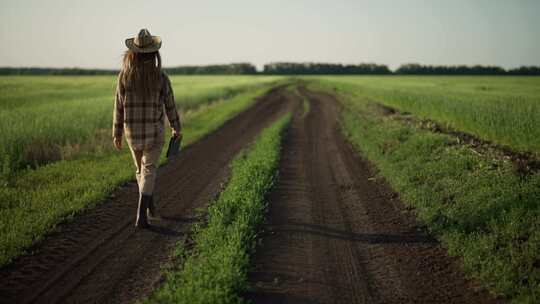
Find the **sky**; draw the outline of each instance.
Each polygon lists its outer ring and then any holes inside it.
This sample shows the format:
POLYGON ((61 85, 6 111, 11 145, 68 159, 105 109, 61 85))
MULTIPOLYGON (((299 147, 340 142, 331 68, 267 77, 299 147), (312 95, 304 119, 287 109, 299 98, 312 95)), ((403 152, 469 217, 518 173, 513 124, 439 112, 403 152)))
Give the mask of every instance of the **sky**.
POLYGON ((306 62, 310 61, 351 64, 366 62, 386 64, 395 70, 400 64, 415 62, 424 64, 445 65, 467 64, 498 65, 508 69, 524 65, 540 65, 540 0, 326 0, 251 0, 189 1, 145 0, 0 0, 0 66, 108 68, 119 68, 125 47, 124 40, 137 34, 140 28, 145 28, 164 39, 161 51, 164 66, 191 65, 242 62, 250 62, 261 68, 264 63, 280 61, 306 62))

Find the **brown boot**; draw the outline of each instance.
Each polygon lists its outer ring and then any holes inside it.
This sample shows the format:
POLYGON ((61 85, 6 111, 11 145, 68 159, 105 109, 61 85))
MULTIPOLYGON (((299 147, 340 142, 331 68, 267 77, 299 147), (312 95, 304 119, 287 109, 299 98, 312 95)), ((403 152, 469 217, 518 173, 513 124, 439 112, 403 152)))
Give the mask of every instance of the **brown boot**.
POLYGON ((147 212, 147 217, 151 219, 160 219, 159 213, 158 215, 154 202, 153 197, 152 195, 149 200, 149 202, 147 212))
POLYGON ((137 213, 137 217, 136 221, 135 226, 139 228, 148 228, 147 214, 148 204, 149 206, 149 201, 151 198, 151 196, 142 194, 140 196, 137 213))

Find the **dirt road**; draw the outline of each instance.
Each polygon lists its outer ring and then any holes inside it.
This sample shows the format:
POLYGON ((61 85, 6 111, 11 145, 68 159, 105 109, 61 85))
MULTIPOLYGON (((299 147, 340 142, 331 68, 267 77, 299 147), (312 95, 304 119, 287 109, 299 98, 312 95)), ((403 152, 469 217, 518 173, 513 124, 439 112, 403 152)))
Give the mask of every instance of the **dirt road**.
POLYGON ((338 109, 336 100, 331 96, 302 89, 301 93, 309 99, 311 109, 305 118, 297 113, 285 141, 280 167, 280 179, 270 196, 270 209, 262 240, 254 259, 254 265, 249 278, 254 291, 245 296, 257 303, 496 303, 494 299, 465 279, 456 262, 448 257, 437 241, 420 229, 414 218, 385 183, 375 178, 372 169, 367 162, 357 156, 338 130, 338 109))
POLYGON ((228 122, 218 130, 189 147, 175 160, 160 169, 156 188, 159 209, 165 219, 153 223, 153 229, 137 232, 133 226, 138 194, 135 183, 129 183, 114 193, 114 197, 96 208, 76 217, 72 222, 61 225, 59 230, 35 248, 35 254, 21 257, 8 267, 0 270, 0 303, 129 303, 150 293, 160 281, 160 265, 166 262, 175 243, 184 239, 196 217, 196 209, 205 207, 218 192, 228 173, 228 165, 232 158, 253 139, 263 128, 290 108, 293 101, 285 97, 283 88, 276 88, 249 109, 228 122))

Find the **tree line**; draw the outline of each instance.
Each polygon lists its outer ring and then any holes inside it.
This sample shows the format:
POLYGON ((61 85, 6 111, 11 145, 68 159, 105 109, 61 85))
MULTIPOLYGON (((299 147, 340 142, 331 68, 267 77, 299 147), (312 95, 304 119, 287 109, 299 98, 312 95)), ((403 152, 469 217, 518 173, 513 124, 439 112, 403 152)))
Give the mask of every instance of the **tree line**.
MULTIPOLYGON (((497 66, 488 66, 476 65, 472 66, 460 65, 449 66, 435 65, 424 65, 416 63, 403 64, 393 72, 385 65, 371 63, 349 64, 308 62, 304 63, 284 62, 275 62, 273 63, 265 64, 263 70, 259 72, 254 65, 247 63, 239 63, 193 66, 182 66, 163 68, 169 75, 253 75, 257 74, 272 75, 540 75, 540 66, 524 66, 507 70, 497 66)), ((5 67, 0 67, 0 75, 112 75, 117 74, 119 70, 107 69, 58 68, 46 68, 24 67, 19 68, 5 67)))
POLYGON ((15 68, 9 67, 0 67, 0 75, 113 75, 118 73, 118 70, 98 69, 69 68, 48 68, 26 67, 19 67, 15 68))
POLYGON ((171 75, 215 75, 213 74, 222 75, 252 74, 258 74, 255 66, 249 63, 233 63, 231 64, 210 65, 198 66, 180 66, 176 67, 164 68, 165 72, 171 75))
POLYGON ((502 68, 497 66, 483 66, 479 65, 469 66, 464 65, 450 66, 421 65, 421 64, 412 63, 402 65, 394 72, 395 74, 410 75, 540 75, 540 67, 534 66, 524 66, 508 70, 502 68))
POLYGON ((346 75, 365 74, 383 75, 392 73, 386 65, 382 65, 370 63, 363 63, 355 65, 351 64, 347 65, 328 63, 310 63, 312 62, 304 63, 282 62, 277 62, 264 65, 263 74, 292 75, 299 75, 342 74, 346 75))
MULTIPOLYGON (((257 74, 256 66, 248 63, 234 63, 232 64, 227 64, 196 66, 181 66, 164 68, 165 72, 172 75, 224 75, 247 74, 257 74)), ((0 67, 0 75, 113 75, 118 74, 119 70, 107 69, 92 69, 70 68, 46 68, 24 67, 18 68, 4 67, 0 67)))

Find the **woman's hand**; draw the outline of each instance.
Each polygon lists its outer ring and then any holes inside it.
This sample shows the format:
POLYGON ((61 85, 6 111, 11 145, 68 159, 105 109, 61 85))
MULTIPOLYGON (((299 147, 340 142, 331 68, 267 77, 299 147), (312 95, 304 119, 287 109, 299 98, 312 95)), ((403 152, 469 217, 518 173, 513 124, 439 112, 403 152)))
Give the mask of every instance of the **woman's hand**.
POLYGON ((119 151, 122 149, 122 137, 114 137, 113 141, 114 143, 115 148, 119 151))
POLYGON ((173 129, 172 132, 172 136, 176 138, 182 139, 183 135, 181 131, 177 131, 173 129))

